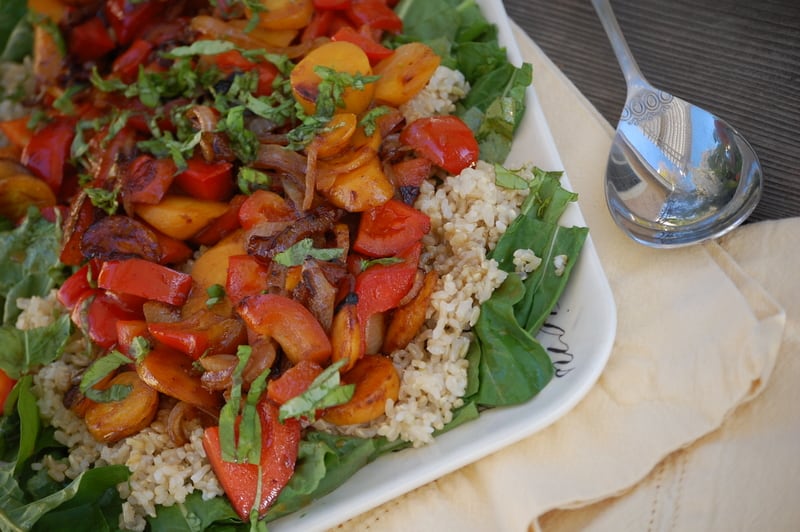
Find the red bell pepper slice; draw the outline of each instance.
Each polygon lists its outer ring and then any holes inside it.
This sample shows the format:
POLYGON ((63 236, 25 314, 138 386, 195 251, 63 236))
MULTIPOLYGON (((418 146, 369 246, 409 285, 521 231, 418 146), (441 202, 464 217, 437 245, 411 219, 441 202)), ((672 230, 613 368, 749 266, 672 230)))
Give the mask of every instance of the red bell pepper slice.
POLYGON ((420 187, 425 180, 430 177, 433 165, 431 161, 423 157, 417 157, 399 162, 392 165, 392 173, 394 184, 398 187, 420 187))
POLYGON ((148 326, 146 321, 141 319, 133 319, 131 320, 120 320, 116 322, 117 340, 117 344, 116 348, 125 355, 131 356, 131 347, 135 338, 142 337, 149 340, 151 337, 148 331, 148 326))
POLYGON ((273 87, 273 83, 278 73, 277 67, 271 63, 264 61, 254 62, 247 59, 237 50, 233 50, 215 55, 210 58, 223 74, 229 74, 236 71, 244 72, 248 72, 255 69, 258 73, 258 85, 255 92, 255 96, 266 96, 272 93, 273 87))
POLYGON ((98 276, 98 287, 122 294, 127 294, 178 306, 182 305, 186 300, 192 284, 192 279, 190 275, 169 268, 143 259, 133 258, 125 260, 106 261, 103 265, 98 276))
POLYGON ((240 228, 239 217, 239 211, 242 205, 246 200, 248 196, 242 195, 235 195, 228 204, 228 209, 220 216, 213 220, 196 234, 192 237, 192 241, 201 245, 212 246, 228 235, 240 228))
POLYGON ((169 158, 155 158, 149 155, 140 155, 130 165, 125 175, 123 183, 123 193, 128 201, 135 203, 156 204, 160 202, 174 181, 177 168, 173 160, 169 158))
POLYGON ((401 133, 400 138, 401 142, 413 148, 421 155, 427 158, 453 175, 457 175, 464 169, 478 161, 479 146, 470 128, 458 117, 451 115, 419 118, 407 126, 401 133))
POLYGON ((16 384, 16 380, 8 376, 4 371, 0 369, 0 415, 2 415, 5 410, 5 403, 11 391, 16 384))
POLYGON ((401 18, 388 6, 384 0, 351 0, 351 5, 346 11, 347 17, 358 27, 366 25, 373 29, 383 30, 395 33, 401 32, 403 28, 403 23, 401 18))
POLYGON ((424 213, 413 207, 395 199, 391 199, 383 205, 366 211, 362 214, 353 248, 358 252, 371 257, 388 257, 398 254, 419 240, 430 231, 431 225, 430 218, 424 213))
POLYGON ((232 164, 224 161, 209 163, 200 158, 193 158, 187 161, 187 168, 176 176, 176 183, 185 191, 196 198, 217 201, 225 201, 230 198, 234 191, 234 182, 232 176, 232 164))
POLYGON ((313 361, 303 360, 288 369, 279 377, 269 382, 267 390, 267 397, 278 405, 282 404, 306 391, 316 377, 322 373, 323 367, 313 361))
MULTIPOLYGON (((293 474, 298 452, 301 431, 299 421, 290 418, 281 423, 278 419, 278 407, 266 399, 257 405, 261 426, 262 443, 260 464, 261 474, 261 499, 258 503, 259 514, 263 517, 293 474)), ((222 457, 218 426, 206 428, 203 437, 203 446, 212 468, 216 475, 233 507, 242 520, 247 521, 250 513, 255 505, 259 478, 259 467, 253 464, 226 462, 222 457)))
POLYGON ((357 276, 355 284, 355 292, 358 299, 357 304, 359 323, 366 324, 369 317, 376 313, 383 312, 396 307, 413 286, 421 254, 422 244, 418 242, 397 256, 404 261, 393 264, 377 264, 369 267, 357 276))
POLYGON ((313 0, 313 3, 315 10, 340 10, 347 9, 351 5, 351 0, 313 0))
POLYGON ((383 59, 393 54, 393 50, 385 47, 376 41, 369 35, 360 32, 347 25, 338 29, 334 35, 330 39, 334 41, 342 41, 349 42, 356 45, 364 51, 372 65, 383 59))
POLYGON ((284 198, 277 194, 263 189, 258 189, 249 196, 242 205, 239 211, 239 222, 244 229, 250 229, 260 223, 265 222, 292 221, 296 216, 294 211, 284 198))
POLYGON ((337 15, 337 11, 327 10, 319 10, 314 13, 310 22, 303 30, 301 34, 301 42, 305 43, 324 36, 328 36, 331 23, 337 15))
POLYGON ((190 356, 196 360, 206 351, 209 345, 209 335, 207 331, 203 330, 195 330, 187 329, 182 322, 157 322, 147 324, 147 330, 154 339, 167 346, 178 350, 190 356))
POLYGON ((72 310, 84 294, 96 288, 96 281, 101 265, 99 261, 93 260, 88 262, 65 280, 58 290, 57 295, 57 299, 67 310, 72 310))
POLYGON ((70 53, 82 61, 93 61, 99 59, 114 49, 116 44, 102 20, 98 17, 94 17, 74 27, 69 34, 68 44, 70 53))
POLYGON ((139 65, 145 65, 154 47, 150 42, 142 39, 137 39, 130 45, 128 49, 117 57, 112 64, 112 73, 116 74, 124 83, 132 83, 138 78, 139 65))
POLYGON ((167 235, 150 227, 157 237, 161 255, 158 262, 163 265, 183 263, 193 255, 193 250, 183 241, 167 235))
POLYGON ((21 162, 35 174, 46 182, 58 197, 65 174, 65 167, 69 158, 71 145, 75 135, 74 124, 73 120, 59 119, 48 123, 33 133, 30 140, 22 151, 21 162))
POLYGON ((117 332, 117 322, 121 320, 142 319, 140 314, 127 308, 124 304, 110 294, 100 289, 94 289, 85 293, 72 309, 71 316, 73 322, 89 337, 92 342, 101 347, 108 349, 115 345, 118 339, 117 332))
POLYGON ((157 17, 168 4, 158 0, 147 0, 143 2, 133 2, 129 0, 107 0, 105 7, 105 15, 115 33, 118 42, 122 45, 127 45, 134 41, 157 17))
POLYGON ((91 202, 86 197, 76 196, 70 210, 69 216, 66 220, 64 231, 64 238, 61 252, 59 258, 63 264, 71 266, 78 266, 84 262, 84 257, 81 248, 81 242, 83 235, 89 227, 93 224, 97 217, 97 211, 91 202))
POLYGON ((248 296, 260 294, 264 291, 267 285, 269 274, 269 268, 253 256, 247 255, 236 255, 229 257, 228 268, 225 292, 233 304, 237 304, 243 299, 248 296))

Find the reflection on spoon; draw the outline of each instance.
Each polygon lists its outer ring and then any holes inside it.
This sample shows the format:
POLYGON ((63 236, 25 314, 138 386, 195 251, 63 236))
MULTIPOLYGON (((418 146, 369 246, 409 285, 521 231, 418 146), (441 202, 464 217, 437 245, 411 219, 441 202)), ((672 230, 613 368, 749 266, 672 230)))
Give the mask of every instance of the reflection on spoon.
POLYGON ((717 237, 731 230, 747 218, 759 201, 762 184, 762 171, 756 154, 744 138, 725 122, 712 114, 681 99, 652 87, 641 74, 614 18, 608 0, 592 0, 625 75, 627 86, 627 100, 619 121, 609 157, 606 178, 606 199, 613 218, 622 229, 638 242, 656 247, 682 246, 717 237))

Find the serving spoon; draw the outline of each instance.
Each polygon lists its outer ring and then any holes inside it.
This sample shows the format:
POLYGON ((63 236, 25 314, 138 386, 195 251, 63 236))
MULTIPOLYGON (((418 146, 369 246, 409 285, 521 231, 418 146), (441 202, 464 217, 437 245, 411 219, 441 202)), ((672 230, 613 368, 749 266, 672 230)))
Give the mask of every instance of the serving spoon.
POLYGON ((651 86, 641 73, 623 36, 608 0, 591 0, 606 32, 626 80, 627 95, 609 155, 605 185, 606 201, 613 219, 622 230, 639 243, 660 248, 685 246, 721 236, 742 223, 752 212, 760 198, 762 186, 762 170, 757 156, 750 144, 729 124, 707 111, 651 86))

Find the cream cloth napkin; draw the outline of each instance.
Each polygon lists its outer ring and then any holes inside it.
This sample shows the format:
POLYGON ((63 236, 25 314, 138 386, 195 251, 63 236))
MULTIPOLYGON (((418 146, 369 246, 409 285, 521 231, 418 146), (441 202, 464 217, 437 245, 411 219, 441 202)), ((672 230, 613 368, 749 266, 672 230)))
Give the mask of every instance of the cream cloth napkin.
POLYGON ((618 309, 618 331, 610 360, 598 383, 572 411, 550 427, 518 443, 340 525, 341 530, 523 531, 542 514, 553 509, 583 505, 621 493, 639 482, 665 457, 717 429, 736 406, 760 393, 772 372, 786 318, 780 305, 716 243, 676 250, 653 250, 631 242, 613 225, 604 203, 602 180, 613 130, 525 34, 514 27, 525 60, 533 64, 536 89, 566 169, 613 290, 618 309))
POLYGON ((773 375, 763 393, 738 409, 718 430, 668 457, 642 482, 623 496, 601 502, 580 510, 551 512, 540 520, 541 528, 548 532, 580 530, 585 532, 626 530, 675 531, 711 530, 728 531, 740 530, 793 531, 800 529, 800 507, 797 503, 797 494, 800 490, 800 407, 800 297, 800 279, 795 268, 800 250, 800 218, 747 225, 721 240, 721 245, 743 269, 776 297, 786 310, 787 322, 773 375))

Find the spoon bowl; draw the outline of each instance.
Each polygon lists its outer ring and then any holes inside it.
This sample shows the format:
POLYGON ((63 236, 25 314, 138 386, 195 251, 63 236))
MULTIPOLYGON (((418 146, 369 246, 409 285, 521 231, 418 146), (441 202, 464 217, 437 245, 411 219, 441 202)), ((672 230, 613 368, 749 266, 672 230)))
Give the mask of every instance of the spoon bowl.
POLYGON ((605 187, 606 201, 612 216, 619 227, 638 243, 661 248, 685 246, 721 236, 742 223, 752 212, 760 199, 763 177, 758 157, 748 142, 726 122, 705 110, 651 86, 641 73, 623 37, 608 0, 593 0, 593 4, 612 45, 627 83, 627 96, 609 155, 605 187))

